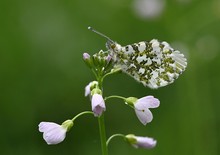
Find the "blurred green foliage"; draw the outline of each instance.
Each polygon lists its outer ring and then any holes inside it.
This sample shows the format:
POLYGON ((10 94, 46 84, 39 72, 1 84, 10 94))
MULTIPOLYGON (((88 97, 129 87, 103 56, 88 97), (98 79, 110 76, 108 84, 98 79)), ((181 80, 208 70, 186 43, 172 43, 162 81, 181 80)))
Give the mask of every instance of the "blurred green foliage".
POLYGON ((140 155, 144 154, 153 155, 216 155, 220 154, 220 121, 219 110, 220 74, 219 70, 220 64, 220 4, 219 0, 164 0, 164 7, 160 15, 154 18, 142 18, 135 13, 133 5, 135 0, 94 0, 90 1, 82 0, 0 0, 0 7, 0 120, 1 124, 0 133, 0 154, 5 155, 46 155, 51 154, 56 155, 65 154, 96 155, 101 154, 97 120, 89 115, 79 118, 63 143, 55 146, 49 146, 42 140, 42 134, 38 132, 38 125, 40 121, 51 121, 60 123, 84 110, 90 110, 91 106, 88 98, 84 98, 84 87, 95 78, 82 60, 82 52, 88 52, 93 54, 105 48, 105 39, 87 30, 87 26, 92 26, 123 45, 155 38, 169 42, 175 47, 181 50, 188 57, 188 65, 187 69, 174 84, 155 90, 143 87, 125 74, 119 74, 106 78, 104 85, 105 95, 117 94, 127 97, 131 96, 142 97, 146 95, 153 95, 161 100, 161 106, 157 109, 153 109, 154 118, 153 122, 144 127, 136 117, 133 110, 125 106, 120 100, 112 100, 107 103, 106 120, 107 136, 116 133, 133 134, 154 137, 158 142, 157 148, 150 150, 134 149, 120 139, 114 139, 109 145, 109 154, 119 155, 123 154, 130 155, 140 155))

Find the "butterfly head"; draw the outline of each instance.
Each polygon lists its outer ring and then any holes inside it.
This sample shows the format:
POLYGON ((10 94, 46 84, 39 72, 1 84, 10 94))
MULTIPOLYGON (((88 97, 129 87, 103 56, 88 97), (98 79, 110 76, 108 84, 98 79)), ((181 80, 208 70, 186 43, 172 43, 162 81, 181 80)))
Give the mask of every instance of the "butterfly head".
POLYGON ((118 53, 116 52, 120 50, 118 49, 121 49, 121 45, 120 45, 111 39, 107 36, 102 33, 100 33, 100 32, 96 30, 91 27, 88 27, 88 29, 94 32, 107 39, 106 46, 106 47, 110 52, 111 53, 118 53))

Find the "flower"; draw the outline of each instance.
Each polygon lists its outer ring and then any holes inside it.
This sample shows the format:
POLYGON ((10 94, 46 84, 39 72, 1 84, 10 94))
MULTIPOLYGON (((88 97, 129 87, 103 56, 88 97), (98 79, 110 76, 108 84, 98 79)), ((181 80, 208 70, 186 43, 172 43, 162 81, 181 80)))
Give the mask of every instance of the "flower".
POLYGON ((95 116, 101 116, 101 115, 106 109, 104 100, 102 96, 103 95, 98 94, 94 94, 93 93, 91 102, 92 106, 92 110, 95 116))
POLYGON ((101 115, 106 109, 104 100, 101 94, 102 94, 102 92, 98 87, 98 82, 96 81, 92 81, 94 82, 90 82, 85 88, 85 96, 91 95, 92 96, 91 101, 92 110, 95 116, 101 116, 101 115))
POLYGON ((151 108, 156 108, 160 105, 160 101, 156 98, 155 98, 152 96, 147 96, 139 99, 132 97, 127 98, 125 101, 127 103, 132 106, 134 106, 135 112, 138 118, 143 125, 145 125, 150 122, 152 121, 153 117, 153 116, 150 110, 148 109, 151 108))
POLYGON ((65 139, 66 135, 66 133, 73 125, 73 124, 72 120, 68 120, 64 122, 63 121, 62 125, 57 124, 52 122, 42 122, 38 125, 39 127, 39 131, 42 132, 43 132, 43 137, 47 144, 50 145, 57 144, 61 142, 65 139))
POLYGON ((134 105, 135 109, 135 112, 138 118, 141 122, 141 123, 145 125, 150 122, 152 121, 153 117, 153 116, 150 110, 148 109, 151 108, 156 108, 160 105, 160 101, 156 98, 155 98, 152 96, 148 96, 138 99, 134 105))
POLYGON ((46 141, 48 145, 55 144, 57 144, 61 142, 65 139, 67 130, 60 125, 52 122, 41 122, 39 125, 39 131, 42 132, 43 132, 43 137, 45 141, 46 141))
POLYGON ((98 82, 97 81, 93 81, 89 83, 85 88, 85 97, 89 95, 90 95, 91 91, 92 90, 98 86, 98 82))
POLYGON ((144 137, 136 136, 132 134, 127 135, 125 137, 126 139, 130 144, 136 148, 148 148, 146 149, 154 148, 156 145, 157 141, 152 138, 148 137, 144 137))

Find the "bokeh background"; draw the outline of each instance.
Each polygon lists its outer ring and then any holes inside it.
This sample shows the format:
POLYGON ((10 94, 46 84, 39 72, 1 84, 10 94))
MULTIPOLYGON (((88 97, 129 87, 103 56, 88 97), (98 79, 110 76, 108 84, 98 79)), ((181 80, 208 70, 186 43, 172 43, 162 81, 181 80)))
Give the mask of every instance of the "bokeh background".
POLYGON ((77 119, 74 126, 67 136, 64 142, 55 146, 48 146, 42 138, 42 134, 38 132, 38 125, 40 121, 50 121, 61 123, 80 112, 91 109, 89 99, 84 97, 84 87, 95 78, 82 60, 82 52, 96 53, 101 49, 105 49, 105 39, 86 29, 91 26, 104 33, 122 45, 126 45, 132 43, 155 38, 166 41, 184 53, 188 59, 188 66, 183 75, 171 85, 155 90, 144 87, 126 75, 118 74, 107 78, 104 84, 105 96, 115 94, 127 97, 131 96, 142 97, 146 95, 153 95, 161 100, 161 106, 156 109, 152 109, 154 116, 153 122, 144 127, 137 119, 133 110, 125 105, 119 100, 113 99, 107 103, 107 110, 105 114, 107 133, 108 137, 115 133, 133 134, 154 137, 158 142, 157 147, 151 150, 135 149, 119 138, 115 139, 109 145, 109 155, 141 155, 145 154, 152 155, 220 155, 220 117, 219 113, 220 107, 219 103, 220 83, 220 0, 91 0, 0 0, 0 6, 0 124, 0 155, 58 155, 62 154, 89 155, 97 155, 101 154, 97 119, 89 115, 77 119))

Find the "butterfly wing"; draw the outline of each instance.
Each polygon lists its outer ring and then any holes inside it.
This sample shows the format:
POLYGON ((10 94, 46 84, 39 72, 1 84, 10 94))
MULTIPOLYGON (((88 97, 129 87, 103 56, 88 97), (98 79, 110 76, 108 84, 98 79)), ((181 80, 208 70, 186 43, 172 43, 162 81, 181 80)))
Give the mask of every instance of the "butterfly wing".
POLYGON ((126 73, 145 86, 147 86, 154 89, 165 86, 173 82, 185 69, 187 65, 187 61, 183 54, 178 51, 173 49, 167 42, 160 42, 154 39, 149 42, 144 41, 130 45, 125 46, 118 50, 115 55, 116 59, 116 65, 122 69, 122 71, 126 73))

